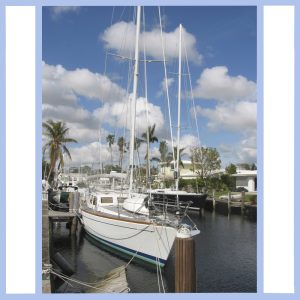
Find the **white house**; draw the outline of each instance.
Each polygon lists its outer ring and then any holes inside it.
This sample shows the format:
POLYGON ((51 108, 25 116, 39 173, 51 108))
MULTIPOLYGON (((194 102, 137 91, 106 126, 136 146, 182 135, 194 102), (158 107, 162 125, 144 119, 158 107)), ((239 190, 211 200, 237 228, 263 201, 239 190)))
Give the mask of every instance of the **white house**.
POLYGON ((250 192, 252 192, 256 191, 257 173, 257 171, 255 170, 237 170, 237 173, 232 175, 232 176, 236 177, 236 188, 242 187, 245 188, 250 192))
MULTIPOLYGON (((159 163, 158 166, 158 179, 173 179, 174 177, 174 161, 171 161, 169 164, 165 163, 159 163)), ((186 179, 194 179, 198 176, 196 172, 193 171, 193 166, 191 161, 189 160, 182 160, 184 167, 180 166, 180 174, 181 178, 186 179)))
MULTIPOLYGON (((232 175, 232 176, 236 178, 236 188, 242 187, 246 189, 250 192, 256 191, 257 174, 257 170, 245 170, 237 166, 237 173, 232 175)), ((174 179, 174 162, 172 161, 168 166, 167 163, 158 163, 158 179, 174 179)), ((193 171, 193 166, 191 160, 182 160, 184 167, 183 169, 180 165, 180 177, 183 179, 194 179, 199 175, 193 171)), ((220 169, 212 172, 211 176, 218 176, 225 173, 225 169, 220 169)))

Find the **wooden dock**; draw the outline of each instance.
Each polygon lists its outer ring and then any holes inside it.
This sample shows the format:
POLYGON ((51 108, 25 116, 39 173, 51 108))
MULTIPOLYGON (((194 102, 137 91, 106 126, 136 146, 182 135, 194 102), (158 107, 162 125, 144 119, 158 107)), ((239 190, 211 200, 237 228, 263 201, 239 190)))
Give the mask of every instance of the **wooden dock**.
MULTIPOLYGON (((52 280, 53 276, 50 272, 51 266, 50 261, 50 256, 52 256, 51 249, 52 226, 53 222, 70 222, 70 234, 76 234, 77 226, 77 214, 76 209, 73 208, 72 210, 66 212, 49 210, 48 205, 48 201, 43 201, 42 204, 42 262, 43 266, 42 279, 42 293, 52 293, 52 280)), ((86 293, 128 293, 130 290, 128 285, 125 266, 121 266, 112 270, 106 275, 93 284, 93 287, 84 292, 86 293)))
POLYGON ((215 211, 219 213, 227 215, 234 214, 238 214, 244 216, 246 216, 252 219, 256 219, 256 214, 257 206, 248 201, 247 203, 245 200, 245 193, 243 192, 242 191, 239 197, 238 194, 232 194, 229 192, 227 196, 225 196, 218 198, 214 197, 214 192, 212 197, 208 198, 206 202, 205 209, 211 211, 215 211))
POLYGON ((43 267, 42 284, 42 292, 45 293, 51 293, 51 281, 50 279, 51 275, 48 271, 50 266, 50 245, 49 230, 48 201, 43 201, 42 204, 42 263, 43 267))

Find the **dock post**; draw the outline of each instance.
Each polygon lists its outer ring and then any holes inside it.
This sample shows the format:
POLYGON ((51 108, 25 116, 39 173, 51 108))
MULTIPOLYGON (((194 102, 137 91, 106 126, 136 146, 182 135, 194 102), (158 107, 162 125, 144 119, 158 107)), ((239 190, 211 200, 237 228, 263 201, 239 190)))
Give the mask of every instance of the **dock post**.
POLYGON ((241 194, 241 215, 244 216, 245 204, 245 191, 242 191, 241 194))
POLYGON ((48 202, 49 201, 43 201, 42 204, 42 261, 43 265, 42 278, 42 292, 45 293, 51 293, 52 289, 52 277, 50 272, 51 268, 50 260, 51 244, 51 235, 52 227, 51 229, 52 223, 50 219, 49 221, 48 202))
POLYGON ((74 192, 69 192, 68 203, 69 201, 69 212, 73 212, 74 204, 74 192))
POLYGON ((216 205, 215 196, 215 190, 214 188, 212 192, 213 202, 213 212, 215 209, 215 203, 216 205))
POLYGON ((196 292, 196 276, 195 253, 195 242, 191 235, 184 236, 178 233, 175 242, 175 249, 176 253, 175 264, 175 292, 179 293, 183 293, 196 292))
POLYGON ((70 230, 70 234, 72 235, 76 234, 77 228, 77 217, 76 216, 72 217, 72 218, 70 230))
POLYGON ((232 214, 231 213, 231 191, 229 191, 228 194, 228 215, 232 214))

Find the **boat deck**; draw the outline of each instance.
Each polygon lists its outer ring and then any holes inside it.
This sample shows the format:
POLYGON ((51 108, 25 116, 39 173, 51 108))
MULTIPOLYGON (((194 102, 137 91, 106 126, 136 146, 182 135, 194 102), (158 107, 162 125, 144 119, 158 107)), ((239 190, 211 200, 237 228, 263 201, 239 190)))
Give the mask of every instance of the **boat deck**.
POLYGON ((112 219, 121 219, 124 221, 141 223, 150 224, 154 222, 159 225, 163 223, 165 225, 169 224, 174 227, 178 224, 178 220, 177 216, 173 214, 163 215, 162 214, 158 215, 154 215, 154 214, 150 216, 131 212, 117 206, 109 205, 111 206, 107 206, 101 207, 101 210, 96 210, 85 206, 80 209, 91 214, 101 216, 112 219))

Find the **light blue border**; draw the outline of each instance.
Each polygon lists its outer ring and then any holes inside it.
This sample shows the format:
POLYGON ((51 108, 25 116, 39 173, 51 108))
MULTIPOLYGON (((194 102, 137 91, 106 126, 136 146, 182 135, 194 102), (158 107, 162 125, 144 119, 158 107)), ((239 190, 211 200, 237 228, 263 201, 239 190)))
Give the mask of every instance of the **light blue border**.
POLYGON ((299 257, 300 249, 300 205, 299 201, 300 197, 300 140, 300 89, 299 81, 300 77, 300 61, 299 57, 300 53, 300 7, 299 2, 295 10, 295 112, 294 116, 295 120, 295 148, 295 169, 294 173, 295 175, 294 180, 295 180, 294 203, 294 215, 295 221, 294 225, 295 247, 295 292, 299 295, 300 287, 300 261, 299 257))
POLYGON ((36 293, 41 294, 42 292, 42 277, 39 275, 42 268, 42 242, 41 238, 42 234, 42 202, 41 200, 42 190, 41 182, 42 174, 42 110, 41 103, 42 105, 42 8, 40 5, 36 7, 36 101, 36 110, 35 114, 36 130, 36 147, 35 145, 36 163, 35 167, 36 175, 36 240, 36 293))
POLYGON ((257 182, 257 222, 257 292, 262 294, 263 290, 263 151, 264 147, 263 140, 263 7, 261 6, 257 6, 257 165, 258 169, 257 182))
MULTIPOLYGON (((181 0, 174 0, 170 1, 162 0, 145 1, 127 0, 123 1, 117 0, 107 1, 109 0, 72 0, 68 1, 56 0, 51 0, 42 2, 43 5, 104 5, 108 6, 119 5, 157 5, 168 6, 175 5, 253 5, 257 6, 257 37, 258 41, 257 46, 257 59, 258 115, 257 132, 258 154, 258 187, 259 199, 262 200, 263 174, 263 95, 263 26, 262 13, 263 5, 295 5, 296 9, 296 29, 295 33, 296 59, 295 72, 298 79, 300 66, 296 51, 300 52, 299 42, 300 26, 300 7, 297 0, 233 0, 229 1, 223 0, 206 0, 202 1, 192 0, 187 0, 188 4, 181 0)), ((41 125, 41 101, 41 62, 42 54, 41 39, 42 11, 41 1, 35 0, 5 0, 0 7, 0 43, 4 49, 5 41, 5 26, 1 26, 5 23, 4 5, 36 5, 36 32, 37 36, 36 51, 36 138, 36 197, 36 273, 37 277, 36 286, 36 296, 66 298, 70 297, 75 298, 80 297, 105 297, 105 295, 81 295, 77 294, 45 295, 41 294, 41 276, 39 276, 41 268, 41 203, 40 199, 41 191, 40 181, 41 175, 41 125)), ((1 264, 0 283, 0 295, 5 294, 5 250, 5 211, 5 107, 5 101, 0 101, 0 139, 1 143, 0 148, 1 152, 0 163, 0 181, 1 185, 0 194, 2 202, 0 215, 1 237, 0 260, 1 264)), ((282 294, 263 294, 263 208, 262 201, 258 201, 259 205, 258 212, 257 276, 258 282, 257 286, 258 290, 258 294, 191 294, 189 297, 211 298, 220 297, 229 299, 273 297, 296 297, 296 294, 292 295, 282 294)), ((300 181, 300 159, 298 154, 300 149, 299 141, 300 125, 299 115, 300 107, 299 91, 300 87, 295 83, 295 103, 295 199, 300 199, 300 186, 296 184, 300 181)), ((298 292, 300 288, 299 239, 299 212, 300 206, 299 201, 295 201, 295 291, 298 292)), ((0 53, 0 64, 1 68, 0 81, 0 98, 5 100, 5 54, 2 50, 0 53)), ((141 294, 130 294, 126 295, 109 295, 109 298, 122 297, 140 297, 141 294)), ((170 294, 164 296, 171 297, 183 297, 179 294, 170 294)), ((153 298, 153 294, 143 294, 143 298, 153 298)), ((20 295, 20 297, 25 298, 29 297, 31 299, 34 295, 20 295)), ((9 295, 7 297, 17 298, 19 295, 9 295)), ((161 297, 157 293, 155 297, 161 297)))
POLYGON ((0 214, 0 226, 1 228, 0 239, 0 296, 4 294, 6 282, 5 277, 6 264, 5 262, 6 252, 5 254, 6 233, 5 229, 6 219, 6 203, 5 199, 6 191, 6 178, 5 180, 6 172, 6 143, 5 145, 6 137, 6 133, 5 129, 6 121, 5 89, 6 85, 5 79, 5 47, 4 49, 5 41, 5 28, 4 24, 5 20, 5 7, 1 5, 0 8, 0 19, 2 24, 0 24, 0 45, 4 45, 0 52, 0 201, 1 205, 0 214))

